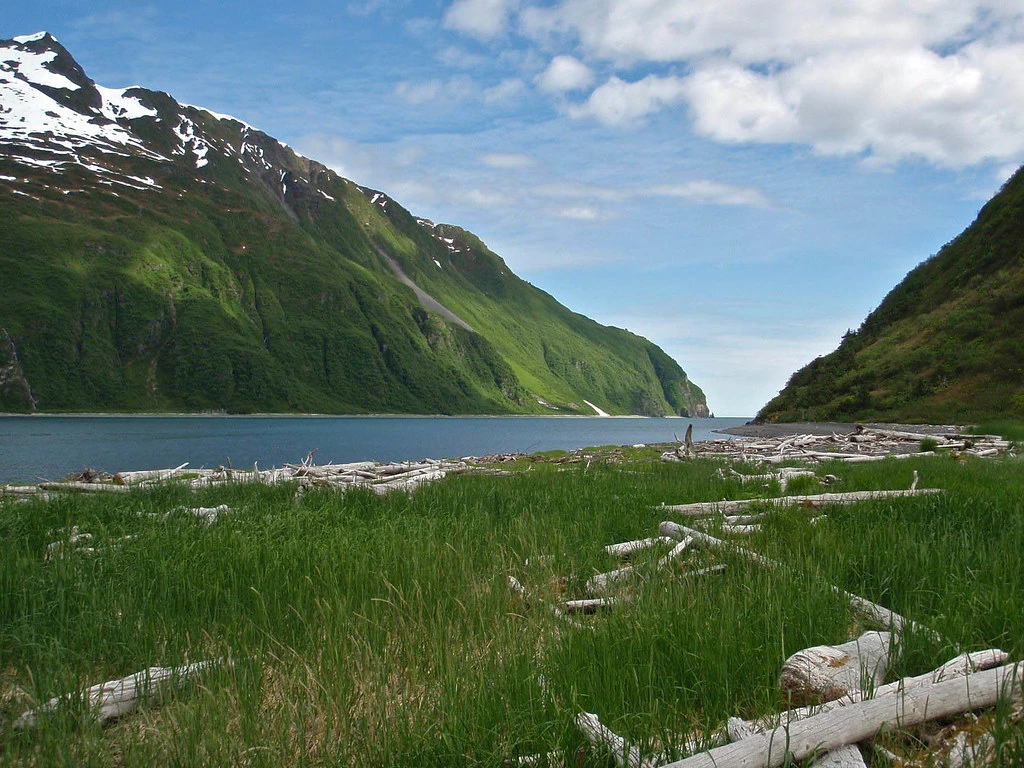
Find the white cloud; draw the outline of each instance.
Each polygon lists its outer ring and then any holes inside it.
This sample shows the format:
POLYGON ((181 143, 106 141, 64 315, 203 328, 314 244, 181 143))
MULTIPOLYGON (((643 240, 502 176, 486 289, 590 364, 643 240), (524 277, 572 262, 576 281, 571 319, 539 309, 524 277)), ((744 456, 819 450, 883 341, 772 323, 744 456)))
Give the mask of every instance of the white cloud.
POLYGON ((447 66, 463 69, 472 69, 481 66, 487 62, 487 58, 478 54, 472 53, 462 48, 454 46, 450 46, 442 50, 438 55, 439 61, 447 66))
POLYGON ((574 57, 567 55, 560 55, 553 58, 546 69, 535 80, 540 90, 547 93, 560 94, 588 88, 593 82, 594 75, 590 68, 574 57))
POLYGON ((735 186, 708 180, 695 180, 675 185, 662 185, 651 188, 650 194, 656 195, 682 198, 693 202, 735 206, 746 206, 758 208, 770 208, 770 202, 765 194, 756 188, 735 186))
POLYGON ((570 115, 575 118, 591 117, 606 125, 617 126, 628 126, 643 122, 645 118, 660 111, 664 108, 683 102, 686 96, 685 80, 674 76, 663 77, 649 75, 641 80, 634 82, 627 82, 615 76, 593 91, 585 103, 569 108, 570 115))
POLYGON ((514 101, 526 91, 526 87, 522 80, 515 78, 506 78, 497 85, 484 90, 482 94, 482 98, 485 103, 492 104, 506 104, 514 101))
POLYGON ((537 164, 536 159, 529 155, 517 153, 491 152, 481 156, 481 161, 486 165, 493 168, 512 170, 521 170, 533 167, 537 164))
MULTIPOLYGON (((634 126, 660 111, 687 105, 698 133, 721 142, 806 143, 822 154, 854 154, 884 165, 911 157, 954 168, 991 161, 1002 164, 1024 161, 1024 14, 1019 0, 816 0, 559 0, 552 4, 535 4, 519 13, 519 30, 548 47, 571 46, 591 58, 608 62, 619 71, 569 112, 575 118, 592 118, 607 125, 634 126), (647 64, 645 78, 630 82, 623 71, 647 64)), ((538 77, 541 89, 559 94, 553 68, 550 82, 538 77)))
POLYGON ((449 197, 454 203, 467 205, 476 208, 489 209, 504 208, 511 204, 510 198, 501 191, 491 188, 474 188, 466 189, 458 188, 449 191, 449 197))
MULTIPOLYGON (((572 200, 583 204, 599 202, 606 203, 622 203, 629 200, 656 197, 680 198, 694 203, 767 208, 772 204, 762 190, 751 187, 743 187, 705 179, 698 179, 675 184, 636 188, 624 187, 606 187, 575 182, 552 182, 535 187, 533 192, 541 197, 563 200, 572 200)), ((575 216, 582 219, 598 217, 575 216)), ((581 208, 590 207, 582 204, 581 208)))
POLYGON ((996 49, 970 45, 955 56, 944 57, 925 49, 871 49, 825 55, 772 75, 760 75, 732 64, 718 65, 699 71, 687 79, 685 87, 698 132, 714 139, 731 142, 806 142, 823 154, 863 153, 875 162, 887 163, 914 156, 954 168, 993 159, 1003 161, 1024 156, 1024 45, 996 49))
POLYGON ((554 209, 554 214, 560 218, 564 218, 583 221, 595 221, 602 217, 599 210, 590 206, 580 205, 558 208, 554 209))
POLYGON ((438 103, 444 105, 449 105, 457 104, 474 96, 477 90, 475 85, 469 78, 460 76, 445 80, 436 79, 420 82, 403 81, 397 84, 394 94, 411 105, 420 105, 428 103, 438 103))
POLYGON ((585 49, 602 58, 623 62, 647 61, 668 62, 689 60, 728 51, 732 59, 743 64, 798 61, 823 51, 871 46, 938 45, 962 35, 987 13, 990 20, 1019 18, 1020 8, 997 9, 991 3, 966 0, 872 0, 868 3, 845 0, 609 0, 564 0, 548 7, 531 7, 522 14, 521 26, 527 34, 537 37, 559 34, 577 38, 585 49))
POLYGON ((456 30, 481 40, 490 40, 502 34, 506 29, 513 6, 513 0, 455 0, 446 12, 444 19, 445 28, 456 30))
POLYGON ((573 181, 556 181, 539 185, 534 188, 534 193, 540 196, 548 198, 564 198, 580 200, 595 200, 607 202, 619 202, 626 199, 631 195, 627 190, 573 181))

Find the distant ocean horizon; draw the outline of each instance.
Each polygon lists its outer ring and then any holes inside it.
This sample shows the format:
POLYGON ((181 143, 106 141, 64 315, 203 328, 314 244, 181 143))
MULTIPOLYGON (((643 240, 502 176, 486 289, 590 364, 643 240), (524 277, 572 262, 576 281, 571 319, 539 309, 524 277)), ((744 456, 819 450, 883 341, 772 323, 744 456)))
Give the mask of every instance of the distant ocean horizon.
POLYGON ((726 437, 717 431, 746 423, 748 418, 520 416, 434 416, 204 415, 26 415, 0 416, 0 483, 58 480, 87 468, 108 472, 175 467, 187 462, 192 468, 223 466, 268 468, 301 461, 312 452, 316 464, 369 460, 396 461, 574 449, 592 446, 669 443, 682 438, 689 424, 693 424, 694 442, 726 437))

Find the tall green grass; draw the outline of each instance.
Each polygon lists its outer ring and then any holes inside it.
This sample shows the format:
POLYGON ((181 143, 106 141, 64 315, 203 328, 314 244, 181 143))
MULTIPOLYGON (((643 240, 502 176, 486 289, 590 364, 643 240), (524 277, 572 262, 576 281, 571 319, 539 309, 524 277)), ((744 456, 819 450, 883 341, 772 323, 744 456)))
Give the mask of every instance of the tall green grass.
MULTIPOLYGON (((925 458, 867 466, 822 468, 841 476, 841 489, 906 487, 916 467, 924 484, 949 489, 943 496, 837 508, 815 526, 803 511, 780 513, 746 545, 787 563, 787 569, 763 570, 732 554, 694 552, 693 564, 728 563, 726 574, 694 580, 681 579, 681 570, 654 571, 655 552, 638 555, 632 602, 573 626, 548 612, 544 602, 580 596, 587 577, 615 566, 603 545, 654 534, 665 513, 653 505, 744 496, 760 490, 715 477, 715 463, 576 466, 563 472, 544 464, 512 477, 454 477, 405 496, 236 486, 191 493, 173 485, 113 498, 73 497, 0 506, 0 762, 45 764, 436 765, 500 765, 507 757, 558 750, 571 760, 584 742, 571 723, 579 710, 596 711, 607 725, 648 749, 680 754, 685 736, 710 732, 730 715, 753 717, 784 705, 774 685, 781 661, 801 647, 846 640, 853 622, 847 606, 830 591, 830 582, 887 605, 940 632, 949 643, 909 636, 900 671, 921 673, 957 651, 999 645, 1019 658, 1024 651, 1024 581, 1019 544, 1024 537, 1019 463, 964 463, 925 458), (10 722, 32 703, 143 669, 219 657, 233 660, 177 694, 105 728, 87 723, 72 706, 28 732, 13 732, 10 722), (49 532, 74 525, 92 535, 96 552, 46 559, 49 532), (170 509, 223 503, 237 510, 209 527, 170 509), (522 582, 532 598, 524 602, 507 589, 510 574, 522 582)), ((605 765, 599 755, 583 764, 605 765)))

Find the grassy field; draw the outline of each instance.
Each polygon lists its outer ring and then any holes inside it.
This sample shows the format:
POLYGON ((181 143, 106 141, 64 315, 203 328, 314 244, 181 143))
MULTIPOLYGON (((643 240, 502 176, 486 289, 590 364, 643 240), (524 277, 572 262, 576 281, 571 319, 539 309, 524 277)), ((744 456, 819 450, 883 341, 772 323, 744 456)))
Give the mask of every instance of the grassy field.
MULTIPOLYGON (((784 704, 774 685, 782 660, 802 647, 848 640, 855 619, 828 586, 833 583, 891 608, 938 631, 948 642, 908 634, 895 674, 923 673, 960 652, 997 646, 1024 659, 1024 473, 1018 460, 956 462, 944 457, 818 469, 841 477, 832 490, 907 488, 916 468, 923 487, 945 488, 943 495, 837 507, 815 526, 805 509, 778 513, 747 545, 790 566, 770 572, 732 555, 695 551, 681 567, 653 569, 658 551, 639 556, 631 603, 573 626, 547 611, 544 602, 582 596, 585 579, 617 564, 603 549, 606 544, 654 535, 667 514, 652 505, 742 497, 767 492, 714 476, 717 463, 583 462, 574 465, 534 464, 510 477, 460 476, 424 487, 411 496, 239 486, 194 492, 170 486, 112 497, 78 496, 0 506, 0 763, 15 765, 498 765, 519 755, 556 751, 583 767, 613 765, 607 756, 587 751, 572 721, 584 709, 645 749, 680 753, 686 736, 715 731, 729 715, 749 717, 776 711, 784 704), (169 697, 105 727, 90 723, 70 704, 28 731, 14 731, 11 722, 34 703, 143 669, 223 657, 233 660, 169 697), (227 504, 235 510, 209 526, 172 509, 227 504), (92 536, 90 553, 68 543, 47 557, 47 547, 73 527, 92 536), (714 561, 729 564, 724 575, 688 580, 683 572, 714 561), (532 598, 526 603, 507 588, 509 575, 523 583, 532 598)), ((1020 730, 1000 729, 1011 763, 1024 755, 1020 730)))

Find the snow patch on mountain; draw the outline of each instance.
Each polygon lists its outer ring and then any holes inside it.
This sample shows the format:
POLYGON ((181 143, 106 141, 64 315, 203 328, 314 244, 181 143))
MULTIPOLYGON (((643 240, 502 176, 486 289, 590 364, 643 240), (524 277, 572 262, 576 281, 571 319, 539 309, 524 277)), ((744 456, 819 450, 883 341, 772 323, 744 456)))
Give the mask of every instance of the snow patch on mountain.
POLYGON ((194 155, 197 170, 208 164, 207 154, 210 148, 195 123, 186 117, 182 116, 179 123, 173 130, 180 142, 180 147, 174 150, 175 155, 184 155, 190 150, 194 155))
POLYGON ((7 72, 20 79, 39 85, 52 88, 73 91, 78 91, 81 87, 64 76, 50 70, 47 65, 53 62, 57 57, 57 53, 53 51, 38 53, 33 51, 9 47, 0 54, 0 71, 7 72))
POLYGON ((255 132, 260 130, 236 117, 229 115, 215 112, 205 107, 184 103, 179 103, 183 107, 194 109, 206 113, 219 120, 235 122, 241 125, 246 129, 255 132))
POLYGON ((32 35, 22 36, 17 36, 13 38, 13 41, 22 45, 41 40, 46 37, 48 33, 45 31, 41 31, 32 35))
POLYGON ((132 120, 144 117, 154 117, 158 114, 156 110, 145 106, 138 98, 126 95, 127 91, 139 86, 133 86, 123 89, 116 89, 95 85, 96 89, 102 97, 101 111, 104 116, 113 121, 120 119, 132 120))
MULTIPOLYGON (((113 178, 119 175, 114 170, 98 165, 96 155, 120 157, 139 156, 162 161, 168 160, 147 148, 142 141, 117 122, 117 118, 129 119, 156 114, 135 98, 125 95, 124 90, 98 89, 102 104, 100 109, 85 107, 82 113, 63 104, 40 87, 77 92, 81 86, 50 70, 48 65, 59 55, 54 51, 33 51, 7 45, 0 48, 0 145, 16 146, 19 151, 9 154, 9 159, 24 165, 61 171, 72 163, 113 178)), ((19 46, 42 39, 45 34, 14 39, 19 46)), ((134 186, 141 182, 131 177, 123 177, 119 182, 134 186)), ((143 184, 138 188, 154 188, 155 184, 143 184)))

